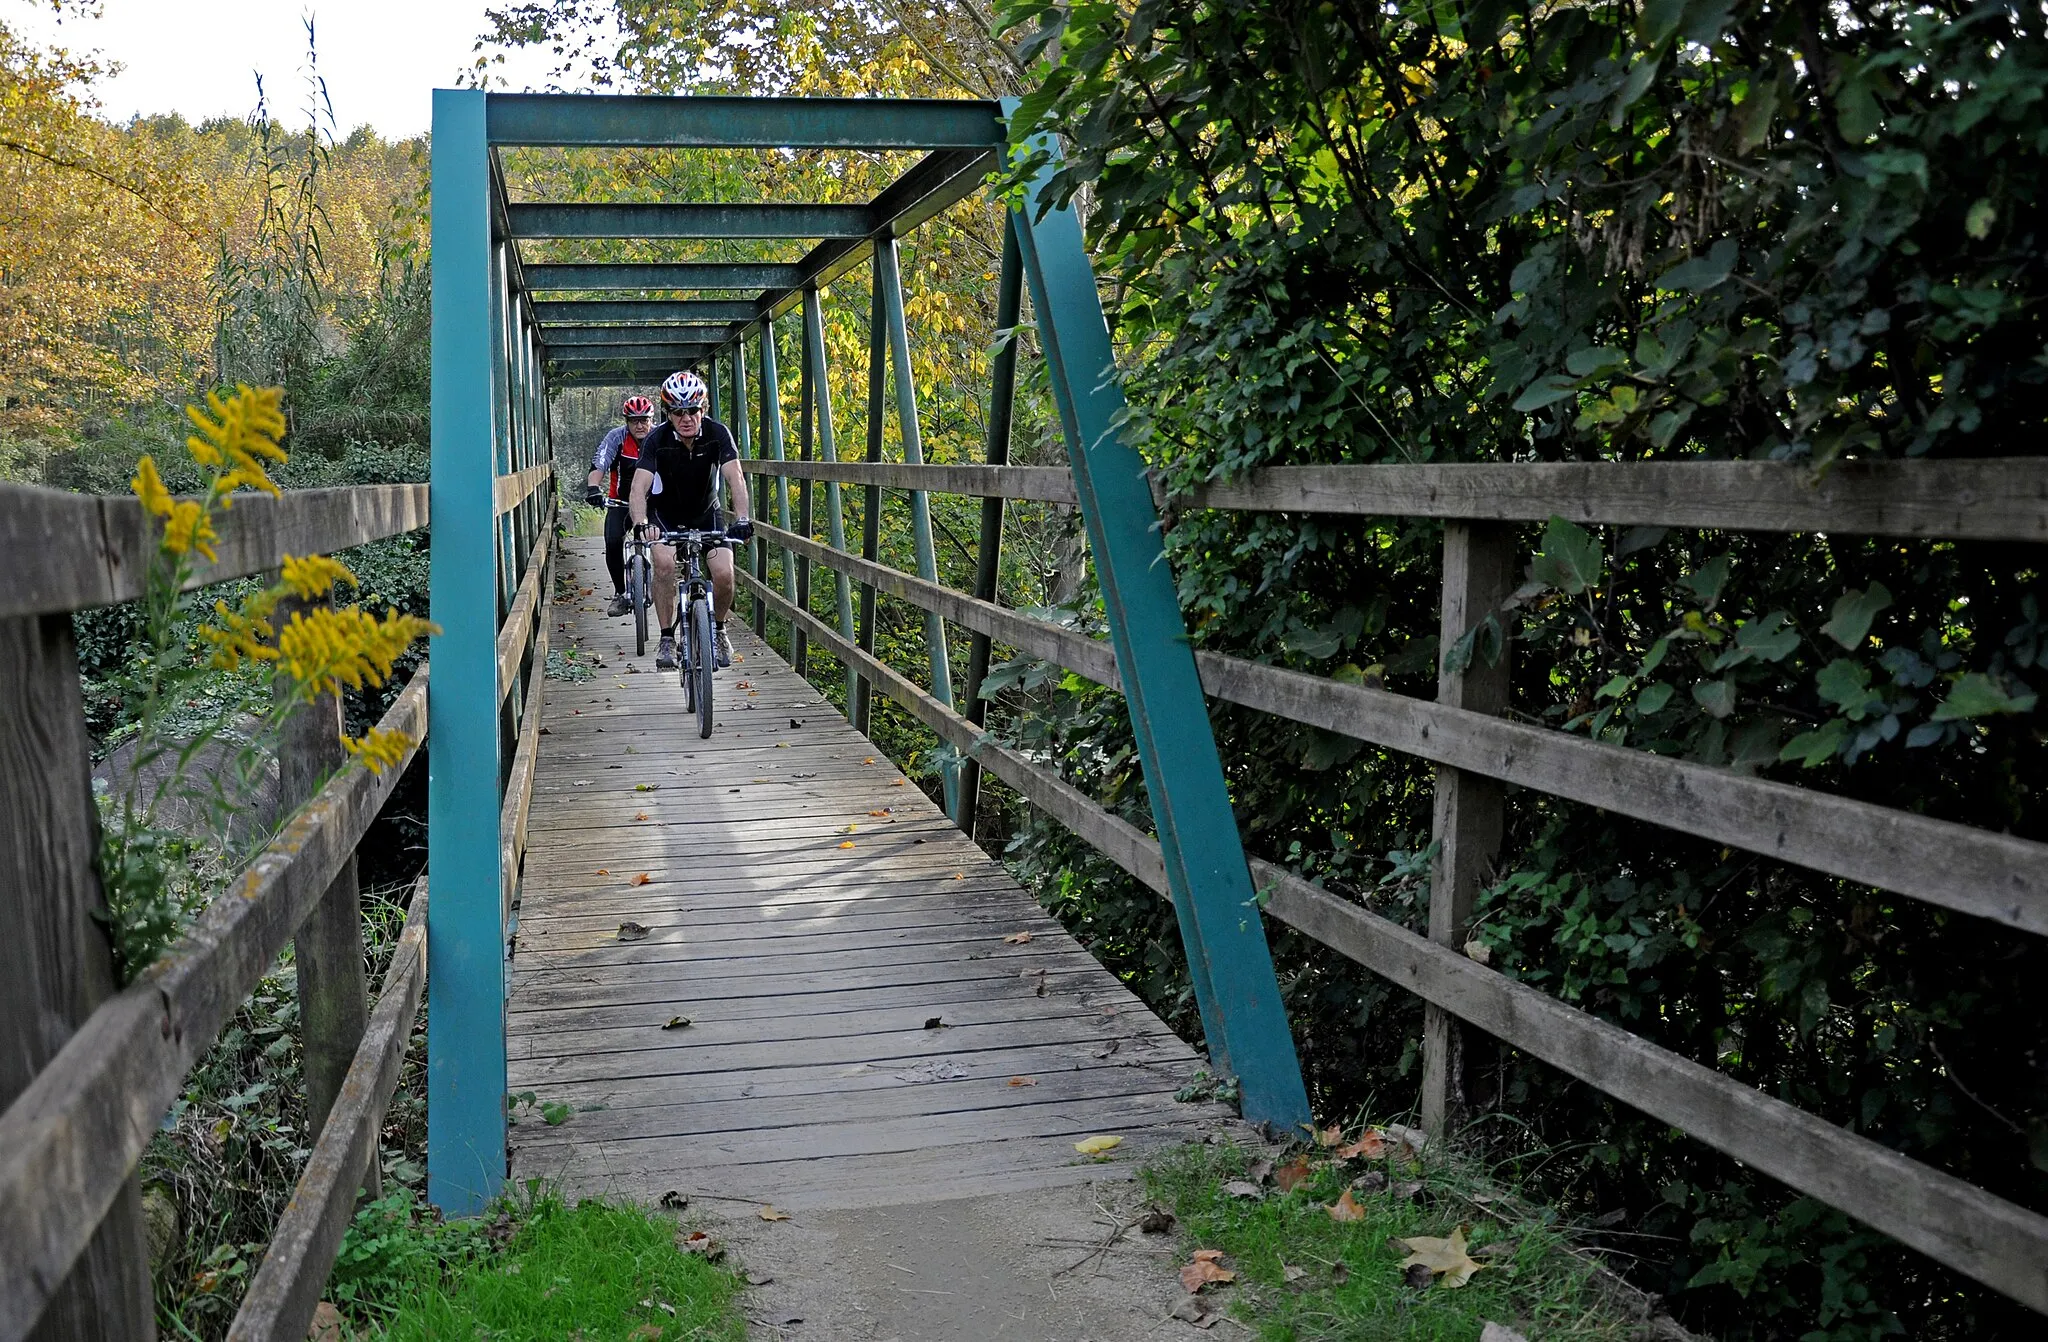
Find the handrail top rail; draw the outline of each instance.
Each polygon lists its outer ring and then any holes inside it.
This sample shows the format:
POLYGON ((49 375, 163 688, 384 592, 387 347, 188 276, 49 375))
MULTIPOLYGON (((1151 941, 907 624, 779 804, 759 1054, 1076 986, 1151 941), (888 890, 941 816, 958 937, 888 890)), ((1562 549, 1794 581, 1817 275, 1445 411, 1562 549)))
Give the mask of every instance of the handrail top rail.
MULTIPOLYGON (((154 527, 138 499, 120 495, 88 495, 37 486, 0 483, 0 564, 12 579, 0 592, 0 617, 63 613, 123 602, 141 595, 156 544, 154 527)), ((288 490, 280 497, 240 495, 215 517, 217 561, 199 564, 186 590, 276 568, 287 554, 328 553, 425 527, 428 520, 428 484, 412 483, 288 490)))

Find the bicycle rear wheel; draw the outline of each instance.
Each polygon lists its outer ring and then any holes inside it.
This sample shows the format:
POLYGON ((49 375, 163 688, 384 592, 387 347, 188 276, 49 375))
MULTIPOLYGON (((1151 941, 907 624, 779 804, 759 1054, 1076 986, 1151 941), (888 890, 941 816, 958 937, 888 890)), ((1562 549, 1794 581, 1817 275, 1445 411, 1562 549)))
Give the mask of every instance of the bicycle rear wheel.
POLYGON ((646 560, 636 555, 628 561, 628 594, 634 610, 636 657, 645 657, 648 629, 649 574, 646 560))
POLYGON ((693 645, 693 635, 686 598, 679 598, 679 609, 675 627, 676 661, 683 697, 683 707, 686 714, 696 710, 696 679, 694 671, 696 651, 693 645))
POLYGON ((713 733, 713 675, 716 665, 717 650, 714 636, 711 602, 700 595, 692 604, 689 621, 695 661, 695 705, 700 737, 707 738, 713 733))

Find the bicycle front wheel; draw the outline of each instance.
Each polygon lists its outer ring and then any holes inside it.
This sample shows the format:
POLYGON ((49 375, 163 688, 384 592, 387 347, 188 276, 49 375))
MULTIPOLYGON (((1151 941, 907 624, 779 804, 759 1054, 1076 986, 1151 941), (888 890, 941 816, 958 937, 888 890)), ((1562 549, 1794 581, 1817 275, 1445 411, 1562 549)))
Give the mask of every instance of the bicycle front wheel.
POLYGON ((645 657, 648 630, 649 575, 647 561, 643 558, 636 556, 630 560, 628 568, 628 594, 634 611, 636 657, 645 657))
POLYGON ((713 674, 716 666, 717 650, 714 634, 711 603, 700 596, 692 605, 689 620, 695 661, 695 705, 700 737, 707 738, 713 733, 713 674))

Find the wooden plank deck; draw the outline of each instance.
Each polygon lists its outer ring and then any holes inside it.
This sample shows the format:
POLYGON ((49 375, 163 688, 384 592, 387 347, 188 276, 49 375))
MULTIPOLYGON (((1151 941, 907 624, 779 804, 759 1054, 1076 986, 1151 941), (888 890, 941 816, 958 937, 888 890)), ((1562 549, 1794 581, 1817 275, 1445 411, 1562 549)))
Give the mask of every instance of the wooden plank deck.
POLYGON ((1238 1125, 1224 1106, 1174 1101, 1201 1061, 783 661, 734 620, 737 665, 718 675, 716 732, 699 740, 675 678, 632 656, 630 621, 602 617, 608 585, 597 540, 566 541, 563 569, 588 594, 552 606, 554 646, 576 644, 605 663, 592 681, 549 682, 508 1005, 510 1089, 575 1108, 559 1127, 523 1112, 511 1135, 513 1177, 556 1180, 570 1196, 602 1193, 652 1202, 668 1191, 799 1209, 904 1204, 1126 1176, 1135 1160, 1157 1147, 1238 1125), (1110 1162, 1085 1161, 1071 1143, 1097 1133, 1125 1138, 1110 1162), (648 927, 644 940, 619 941, 621 922, 648 927))

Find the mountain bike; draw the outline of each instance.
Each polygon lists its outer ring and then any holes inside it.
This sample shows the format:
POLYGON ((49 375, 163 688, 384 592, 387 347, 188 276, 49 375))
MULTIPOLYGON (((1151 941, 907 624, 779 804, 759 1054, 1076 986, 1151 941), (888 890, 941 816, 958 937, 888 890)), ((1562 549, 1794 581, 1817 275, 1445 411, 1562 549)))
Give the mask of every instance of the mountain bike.
POLYGON ((686 712, 696 713, 700 737, 709 738, 713 723, 713 677, 717 654, 710 580, 702 559, 707 551, 731 543, 724 530, 663 530, 658 543, 673 546, 677 560, 678 603, 677 658, 686 712))
MULTIPOLYGON (((651 545, 639 535, 638 529, 629 526, 626 539, 625 572, 626 586, 625 593, 633 609, 636 657, 645 656, 649 623, 649 611, 652 595, 651 545)), ((630 507, 625 500, 606 500, 607 507, 624 509, 630 507)))

